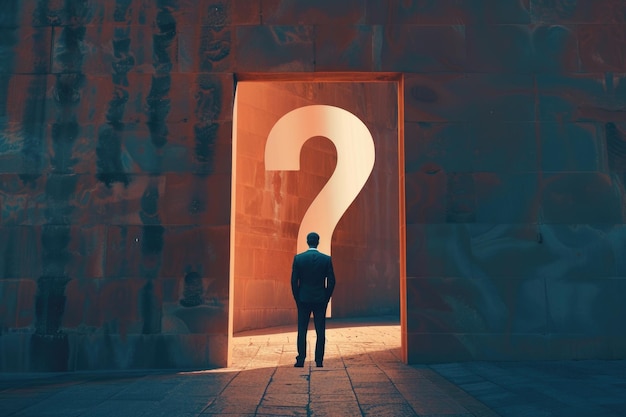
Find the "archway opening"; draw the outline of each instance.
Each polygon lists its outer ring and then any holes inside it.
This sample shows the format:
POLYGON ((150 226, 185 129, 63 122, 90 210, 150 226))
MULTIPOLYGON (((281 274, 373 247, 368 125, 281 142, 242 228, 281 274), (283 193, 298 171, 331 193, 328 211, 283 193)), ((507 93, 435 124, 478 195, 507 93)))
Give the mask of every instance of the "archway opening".
MULTIPOLYGON (((248 75, 239 75, 236 91, 233 133, 233 178, 232 185, 230 334, 296 324, 296 308, 291 293, 290 282, 291 264, 303 237, 299 231, 303 219, 331 177, 335 175, 339 158, 345 158, 344 151, 338 156, 338 148, 332 139, 304 126, 294 125, 293 135, 307 135, 300 152, 298 170, 277 170, 269 168, 265 156, 268 136, 279 120, 294 110, 310 106, 330 106, 348 111, 366 126, 373 140, 375 160, 367 180, 331 230, 329 244, 338 281, 332 301, 332 317, 340 318, 393 316, 404 323, 404 256, 403 211, 404 203, 402 126, 400 80, 396 75, 308 75, 248 75)), ((349 158, 360 152, 350 152, 349 158)), ((403 342, 403 357, 407 348, 403 342)), ((401 322, 402 334, 406 327, 401 322)))

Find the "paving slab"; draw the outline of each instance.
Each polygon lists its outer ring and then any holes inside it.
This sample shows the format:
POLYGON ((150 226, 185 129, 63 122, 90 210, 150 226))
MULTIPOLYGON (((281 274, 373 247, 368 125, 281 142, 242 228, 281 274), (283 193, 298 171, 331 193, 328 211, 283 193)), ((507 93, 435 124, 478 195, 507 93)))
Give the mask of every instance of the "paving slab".
MULTIPOLYGON (((51 416, 130 416, 196 417, 207 416, 315 416, 470 417, 577 416, 626 417, 626 361, 492 362, 475 362, 422 365, 406 365, 400 361, 400 325, 393 317, 328 321, 326 355, 323 369, 308 360, 303 368, 294 368, 296 349, 295 325, 238 334, 233 340, 233 362, 231 367, 218 369, 28 374, 0 374, 0 417, 51 416)), ((310 331, 308 341, 309 350, 315 346, 315 331, 310 331)))

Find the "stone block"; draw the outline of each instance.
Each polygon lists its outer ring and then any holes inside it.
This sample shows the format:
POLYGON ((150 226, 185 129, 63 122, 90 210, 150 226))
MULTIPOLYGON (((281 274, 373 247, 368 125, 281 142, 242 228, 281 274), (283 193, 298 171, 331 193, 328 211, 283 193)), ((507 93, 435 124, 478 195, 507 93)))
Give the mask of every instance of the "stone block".
MULTIPOLYGON (((203 18, 209 19, 215 14, 219 15, 222 11, 215 13, 203 4, 195 0, 179 0, 175 3, 163 3, 136 1, 127 2, 105 2, 98 6, 103 9, 93 8, 99 13, 93 15, 89 24, 98 25, 105 25, 110 23, 114 23, 120 25, 139 25, 154 26, 154 31, 162 31, 164 27, 169 27, 174 22, 177 28, 199 24, 203 18)), ((219 5, 221 1, 213 1, 213 5, 219 5)))
POLYGON ((578 46, 575 32, 570 28, 558 26, 499 25, 474 25, 466 27, 466 35, 468 51, 467 66, 468 71, 487 72, 518 73, 547 72, 575 72, 579 70, 578 46))
POLYGON ((625 140, 626 142, 626 122, 617 122, 619 123, 609 122, 604 125, 605 141, 608 163, 608 167, 611 173, 620 173, 626 170, 626 155, 622 145, 625 140))
POLYGON ((431 276, 452 277, 471 276, 472 270, 472 256, 471 237, 468 230, 468 225, 460 224, 431 224, 427 225, 409 224, 406 230, 406 248, 407 258, 406 273, 407 277, 418 277, 431 276))
POLYGON ((532 22, 537 23, 541 22, 558 24, 561 23, 593 23, 597 24, 616 23, 623 23, 624 19, 624 14, 623 3, 619 0, 579 0, 575 2, 571 2, 567 0, 529 0, 532 22))
POLYGON ((21 126, 16 123, 5 123, 0 126, 2 130, 0 138, 0 147, 3 151, 0 155, 0 174, 5 174, 5 178, 9 176, 4 173, 14 173, 22 171, 23 161, 23 156, 24 142, 22 138, 21 126))
MULTIPOLYGON (((80 332, 93 332, 100 328, 103 324, 101 306, 98 298, 100 290, 109 284, 106 278, 95 279, 91 278, 76 278, 69 281, 64 290, 66 301, 64 307, 63 325, 67 328, 80 328, 80 332)), ((122 309, 127 308, 126 304, 122 309)))
MULTIPOLYGON (((92 124, 103 126, 107 124, 122 134, 129 128, 134 130, 141 128, 146 136, 149 132, 153 136, 159 133, 158 127, 178 123, 191 125, 232 120, 234 89, 232 76, 226 75, 175 73, 169 74, 150 74, 128 73, 126 85, 117 84, 108 76, 85 76, 73 74, 64 74, 49 77, 44 83, 34 84, 32 79, 26 76, 12 77, 8 94, 12 94, 14 84, 16 89, 23 88, 35 95, 38 91, 32 90, 35 86, 47 89, 48 107, 45 114, 48 120, 62 122, 61 115, 69 109, 73 111, 79 125, 92 124), (75 101, 69 103, 59 98, 59 94, 71 91, 75 101), (34 87, 28 88, 28 82, 34 87)), ((163 129, 164 142, 175 138, 177 129, 163 129)), ((15 103, 18 109, 26 106, 15 103)), ((17 111, 14 116, 18 117, 21 113, 17 111)))
POLYGON ((483 2, 477 3, 471 0, 466 0, 466 5, 470 11, 468 14, 472 16, 473 22, 480 24, 483 22, 498 23, 525 24, 530 22, 531 0, 517 0, 504 2, 497 0, 487 0, 483 2))
POLYGON ((22 2, 20 11, 23 26, 57 26, 73 24, 83 26, 92 22, 96 23, 102 20, 104 12, 103 4, 83 4, 73 7, 66 5, 61 2, 44 3, 30 2, 22 2))
POLYGON ((0 278, 7 279, 36 279, 42 274, 41 253, 41 233, 39 227, 25 226, 2 226, 0 229, 0 278))
MULTIPOLYGON (((290 296, 291 292, 288 279, 283 280, 283 282, 276 281, 272 279, 255 278, 246 281, 245 286, 246 301, 243 309, 256 310, 266 309, 270 310, 277 309, 293 308, 293 297, 290 296), (290 297, 284 297, 288 295, 290 297)), ((288 274, 285 274, 286 279, 288 274)))
POLYGON ((196 74, 192 80, 193 84, 189 90, 189 96, 195 104, 193 112, 195 114, 198 121, 232 121, 234 101, 234 89, 235 85, 233 81, 232 74, 217 74, 196 74))
MULTIPOLYGON (((582 337, 595 338, 617 337, 623 334, 623 318, 626 312, 621 296, 626 286, 626 278, 603 277, 602 271, 595 272, 599 267, 590 262, 578 261, 578 268, 572 268, 563 275, 551 276, 546 282, 549 322, 556 339, 559 335, 578 334, 582 337)), ((584 255, 588 256, 593 255, 587 251, 584 255)), ((582 252, 577 258, 582 258, 582 252)), ((600 339, 596 343, 601 344, 600 339)))
POLYGON ((109 248, 106 255, 105 275, 108 277, 122 278, 127 277, 142 277, 141 268, 143 233, 143 228, 139 225, 129 225, 127 226, 109 226, 107 240, 109 243, 109 248))
POLYGON ((446 223, 472 223, 476 221, 476 180, 474 175, 469 173, 456 173, 452 172, 447 174, 446 192, 446 223))
MULTIPOLYGON (((99 126, 98 155, 99 178, 108 183, 121 174, 127 177, 129 173, 143 173, 162 174, 174 172, 187 172, 194 169, 201 169, 202 165, 197 162, 194 146, 198 138, 196 130, 190 123, 184 121, 179 123, 159 123, 158 133, 150 133, 151 127, 147 124, 130 124, 120 132, 111 131, 110 125, 99 126), (115 137, 119 144, 116 148, 110 141, 115 137)), ((129 182, 128 178, 121 182, 129 182)))
POLYGON ((111 335, 105 338, 90 336, 76 336, 72 341, 72 369, 80 370, 115 369, 163 369, 167 368, 186 369, 204 369, 217 365, 226 367, 226 358, 220 350, 222 343, 206 335, 134 335, 123 338, 111 335))
POLYGON ((185 121, 181 123, 166 123, 162 125, 167 136, 160 136, 163 140, 156 144, 145 125, 132 124, 125 127, 123 131, 116 131, 109 125, 101 125, 98 130, 98 141, 92 158, 96 158, 92 171, 97 169, 98 179, 109 185, 115 182, 121 182, 128 185, 134 173, 151 173, 155 174, 176 173, 193 173, 204 176, 211 174, 222 175, 231 171, 230 143, 231 137, 231 122, 186 123, 185 121))
MULTIPOLYGON (((67 125, 62 121, 58 121, 47 127, 45 133, 47 142, 51 140, 52 144, 41 153, 43 167, 50 167, 43 172, 50 170, 59 174, 92 174, 96 173, 98 143, 94 140, 98 135, 96 126, 89 123, 85 123, 81 125, 67 125)), ((22 153, 25 152, 26 147, 30 145, 27 138, 25 136, 22 153)), ((31 168, 27 165, 22 167, 26 174, 31 168)))
POLYGON ((349 71, 354 70, 361 71, 373 69, 372 50, 373 52, 373 31, 371 26, 346 26, 324 25, 315 27, 315 71, 349 71))
POLYGON ((536 267, 536 274, 546 277, 546 279, 571 281, 573 286, 577 283, 596 279, 618 277, 623 276, 623 262, 618 254, 624 244, 623 231, 623 225, 599 224, 594 225, 568 224, 545 224, 538 228, 544 253, 542 257, 543 263, 536 267))
POLYGON ((40 188, 42 181, 31 184, 26 183, 16 174, 5 173, 0 175, 0 225, 7 226, 12 225, 33 224, 33 212, 36 210, 33 203, 33 195, 37 195, 41 190, 40 188))
POLYGON ((545 350, 547 359, 556 360, 579 360, 587 358, 594 358, 600 360, 610 360, 620 358, 620 355, 616 356, 613 341, 617 339, 608 339, 593 335, 579 334, 554 334, 546 337, 545 350))
POLYGON ((542 172, 608 172, 606 157, 605 139, 605 132, 603 124, 597 122, 583 123, 569 123, 545 122, 538 125, 538 135, 540 139, 541 163, 542 172))
POLYGON ((314 52, 314 31, 312 26, 238 26, 236 32, 235 55, 237 72, 294 72, 313 71, 315 59, 314 52))
POLYGON ((292 300, 292 307, 288 308, 277 308, 269 309, 265 308, 261 309, 248 308, 244 309, 240 308, 235 311, 234 322, 234 333, 257 329, 279 326, 293 325, 297 323, 297 311, 295 305, 292 300))
POLYGON ((20 11, 20 2, 10 2, 6 4, 2 13, 0 13, 0 28, 14 28, 18 27, 19 23, 20 11))
POLYGON ((432 73, 462 71, 466 62, 466 51, 465 30, 464 26, 437 26, 397 25, 385 26, 383 33, 376 36, 382 36, 380 56, 374 56, 375 68, 385 71, 415 73, 432 73))
POLYGON ((406 24, 438 25, 445 24, 481 24, 488 23, 511 24, 522 24, 529 23, 529 0, 504 2, 496 0, 489 0, 478 2, 470 0, 440 0, 433 2, 425 2, 417 0, 404 1, 396 0, 382 2, 375 0, 368 0, 368 23, 379 24, 387 24, 391 22, 406 24))
POLYGON ((513 333, 509 335, 493 334, 474 334, 468 336, 466 345, 470 351, 471 349, 474 360, 485 361, 500 361, 523 360, 539 361, 544 360, 566 360, 571 358, 563 351, 553 350, 549 349, 550 343, 550 336, 538 333, 513 333))
MULTIPOLYGON (((153 49, 159 45, 154 43, 155 29, 149 26, 141 25, 122 25, 118 23, 105 23, 100 25, 88 26, 81 31, 73 32, 66 28, 54 28, 55 37, 54 54, 52 54, 52 73, 79 71, 94 77, 109 75, 113 77, 115 84, 128 86, 127 73, 155 73, 158 62, 154 60, 153 49), (73 42, 78 44, 77 50, 70 49, 73 42)), ((164 52, 169 61, 170 69, 178 69, 178 63, 175 46, 164 52)))
POLYGON ((0 356, 0 372, 26 372, 33 371, 30 365, 30 360, 31 334, 27 333, 8 333, 0 335, 0 351, 3 353, 0 356))
POLYGON ((182 27, 179 36, 179 47, 178 54, 179 68, 181 72, 232 72, 234 66, 232 56, 233 45, 232 38, 234 28, 230 26, 194 26, 182 27))
POLYGON ((559 25, 539 25, 537 26, 532 26, 532 47, 534 48, 533 59, 533 67, 534 71, 541 73, 548 72, 553 73, 560 72, 558 73, 579 72, 581 67, 578 37, 578 27, 559 25))
POLYGON ((454 115, 454 108, 455 92, 466 76, 462 74, 430 74, 426 75, 416 74, 405 74, 404 84, 405 118, 405 122, 439 121, 465 120, 467 119, 459 117, 458 109, 454 115))
POLYGON ((3 61, 0 65, 0 73, 5 74, 44 74, 49 72, 51 67, 50 58, 50 48, 52 33, 52 28, 34 28, 25 27, 21 28, 0 29, 0 56, 3 57, 3 61))
POLYGON ((223 304, 224 299, 217 302, 213 299, 207 298, 203 304, 195 306, 185 306, 179 303, 165 304, 163 314, 163 333, 174 334, 196 334, 217 336, 228 333, 228 317, 227 304, 223 304))
POLYGON ((581 25, 578 29, 578 42, 579 46, 582 71, 591 73, 594 72, 622 72, 626 71, 626 58, 623 53, 624 47, 626 43, 626 24, 623 20, 620 24, 605 24, 581 25))
POLYGON ((141 293, 147 282, 146 279, 125 277, 124 279, 108 278, 98 279, 74 279, 68 282, 65 292, 66 296, 65 314, 63 320, 63 325, 67 330, 92 337, 101 337, 105 339, 111 335, 120 335, 124 337, 130 334, 141 333, 142 325, 141 304, 141 293), (109 305, 115 305, 116 309, 108 309, 109 305))
POLYGON ((224 226, 217 227, 192 225, 190 226, 169 226, 166 230, 162 271, 163 276, 170 277, 182 277, 189 272, 194 271, 211 280, 211 293, 213 298, 220 299, 228 296, 228 279, 229 263, 228 228, 224 226), (179 248, 185 248, 182 252, 179 248))
POLYGON ((84 176, 79 183, 78 188, 83 190, 82 209, 79 213, 81 221, 88 224, 119 225, 141 225, 142 199, 146 191, 155 187, 158 191, 158 195, 164 195, 166 176, 134 175, 123 175, 122 179, 107 185, 104 179, 99 180, 94 176, 84 176))
POLYGON ((407 224, 426 223, 445 223, 446 219, 446 190, 447 176, 440 166, 427 164, 423 166, 422 170, 405 174, 405 216, 407 224))
POLYGON ((99 185, 96 178, 91 174, 58 175, 52 174, 39 178, 36 191, 31 194, 22 223, 34 225, 49 224, 81 224, 86 225, 103 224, 106 218, 113 219, 116 213, 111 212, 107 214, 103 208, 96 205, 102 202, 111 196, 112 192, 104 187, 99 185))
POLYGON ((71 278, 79 278, 90 279, 104 277, 104 270, 107 244, 106 237, 106 226, 102 225, 78 225, 71 228, 70 235, 70 240, 68 244, 68 250, 71 255, 71 259, 68 263, 65 270, 67 275, 71 278))
POLYGON ((490 224, 486 223, 467 225, 472 245, 471 275, 477 277, 511 277, 518 278, 541 277, 545 276, 543 272, 545 267, 550 261, 550 249, 544 243, 540 234, 542 229, 535 224, 490 224))
POLYGON ((273 25, 290 25, 294 24, 305 25, 326 25, 355 24, 364 23, 365 18, 366 6, 365 2, 358 0, 346 0, 339 2, 331 0, 320 0, 313 2, 303 2, 296 0, 262 0, 263 23, 273 25))
POLYGON ((539 168, 539 150, 537 146, 536 131, 536 124, 532 122, 495 122, 489 123, 468 123, 466 132, 471 148, 468 153, 472 155, 472 168, 476 172, 517 173, 536 172, 539 168))
POLYGON ((433 278, 407 278, 407 332, 413 333, 438 334, 442 333, 497 334, 501 335, 518 333, 531 334, 542 334, 548 331, 546 295, 544 289, 544 280, 540 278, 518 277, 512 278, 519 273, 512 268, 509 276, 496 276, 489 274, 489 265, 485 265, 485 270, 468 277, 433 278))
POLYGON ((626 96, 626 84, 624 74, 572 74, 552 75, 544 74, 536 76, 538 96, 537 105, 537 119, 541 121, 574 122, 617 122, 626 121, 626 102, 622 97, 626 96))
POLYGON ((405 169, 410 172, 421 171, 431 172, 438 169, 448 173, 457 172, 472 172, 472 158, 467 156, 472 155, 473 138, 468 131, 467 123, 423 122, 406 122, 405 127, 405 169))
POLYGON ((2 336, 8 333, 21 329, 33 328, 34 327, 36 283, 34 279, 2 279, 0 282, 0 327, 2 336))
POLYGON ((407 346, 407 360, 409 364, 419 364, 466 361, 474 359, 471 350, 465 346, 468 336, 461 334, 449 334, 445 333, 439 334, 408 333, 406 336, 407 346))
POLYGON ((6 87, 6 101, 5 108, 10 110, 3 115, 3 122, 7 123, 18 123, 24 126, 38 125, 50 122, 44 109, 49 86, 48 83, 49 77, 45 75, 32 74, 24 75, 15 74, 8 78, 8 83, 6 87))
POLYGON ((228 225, 231 214, 230 205, 230 175, 218 174, 207 176, 200 176, 193 174, 167 174, 162 206, 162 220, 165 224, 180 225, 194 225, 215 226, 228 225))
POLYGON ((220 25, 224 24, 241 25, 255 25, 261 23, 261 2, 245 0, 203 0, 201 11, 201 21, 203 25, 220 25))
POLYGON ((198 277, 200 286, 193 289, 188 276, 178 278, 179 285, 174 294, 164 294, 164 290, 171 289, 164 278, 159 277, 151 281, 139 278, 111 279, 76 279, 69 282, 66 289, 67 300, 63 320, 64 329, 69 333, 92 338, 100 337, 105 339, 111 335, 126 336, 146 333, 146 322, 158 319, 158 333, 170 335, 199 334, 219 335, 227 332, 228 317, 227 308, 224 302, 226 296, 215 293, 211 284, 215 279, 198 277), (157 317, 149 316, 146 295, 153 297, 155 305, 152 314, 157 317), (198 303, 191 303, 197 288, 198 303), (107 309, 107 305, 117 305, 114 312, 107 309), (173 297, 174 301, 164 302, 164 297, 173 297))
POLYGON ((414 24, 429 25, 460 24, 466 23, 468 19, 465 2, 460 2, 457 0, 442 0, 435 2, 429 2, 393 0, 385 2, 381 2, 376 0, 367 0, 367 23, 378 25, 390 24, 392 22, 399 24, 414 24))
POLYGON ((624 218, 622 212, 623 203, 622 198, 623 193, 613 182, 612 178, 604 174, 591 172, 587 173, 582 172, 578 173, 563 172, 544 176, 541 192, 541 207, 544 224, 565 224, 578 225, 593 224, 609 226, 613 224, 623 224, 624 218))
POLYGON ((533 78, 530 74, 430 74, 426 75, 406 74, 404 86, 405 108, 405 122, 434 121, 454 122, 467 121, 486 123, 515 121, 520 122, 535 121, 535 90, 533 78), (472 97, 468 102, 467 97, 472 97))
POLYGON ((534 223, 538 221, 540 217, 537 211, 538 198, 538 177, 536 173, 518 174, 477 173, 473 175, 476 201, 475 218, 476 223, 493 224, 511 224, 534 223))
POLYGON ((500 361, 521 360, 528 358, 527 360, 567 360, 573 358, 564 350, 559 350, 551 347, 552 343, 549 336, 537 334, 512 334, 505 337, 499 334, 451 334, 431 335, 430 334, 408 334, 409 347, 412 341, 417 347, 408 351, 409 363, 426 363, 459 362, 475 360, 480 361, 500 361))
POLYGON ((290 250, 285 251, 278 248, 254 248, 249 255, 253 257, 254 261, 253 270, 258 271, 255 279, 275 279, 279 277, 284 277, 284 279, 278 279, 279 284, 282 288, 283 283, 288 283, 290 275, 294 252, 290 250), (263 271, 262 274, 258 272, 263 271))

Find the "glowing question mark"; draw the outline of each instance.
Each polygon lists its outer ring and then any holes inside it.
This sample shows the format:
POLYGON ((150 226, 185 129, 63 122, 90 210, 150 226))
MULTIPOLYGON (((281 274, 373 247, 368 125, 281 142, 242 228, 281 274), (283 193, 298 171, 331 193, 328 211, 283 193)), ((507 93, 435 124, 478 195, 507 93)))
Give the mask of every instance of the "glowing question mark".
POLYGON ((316 136, 325 137, 334 143, 337 153, 337 164, 332 176, 308 208, 300 225, 297 241, 297 251, 301 252, 307 249, 305 234, 315 230, 320 236, 319 250, 330 255, 332 235, 337 224, 347 209, 362 189, 373 169, 375 158, 375 149, 372 135, 364 123, 353 114, 341 108, 327 105, 310 105, 293 110, 281 117, 272 128, 268 136, 265 151, 265 170, 299 170, 301 149, 307 140, 316 136))

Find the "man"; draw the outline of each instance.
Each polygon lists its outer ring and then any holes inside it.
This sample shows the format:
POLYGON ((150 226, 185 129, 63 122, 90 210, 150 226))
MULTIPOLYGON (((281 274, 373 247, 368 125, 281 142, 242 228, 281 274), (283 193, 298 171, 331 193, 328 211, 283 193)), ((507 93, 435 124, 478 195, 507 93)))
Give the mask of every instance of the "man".
POLYGON ((298 309, 298 327, 297 344, 298 354, 294 367, 303 367, 306 355, 306 337, 311 313, 313 313, 315 327, 317 338, 315 352, 316 367, 323 367, 323 362, 325 343, 325 319, 327 306, 335 286, 335 277, 331 257, 318 251, 319 234, 312 232, 307 235, 308 250, 294 256, 291 279, 292 292, 298 309))

